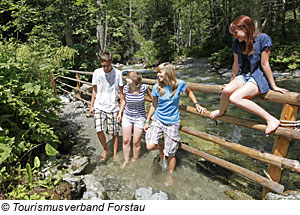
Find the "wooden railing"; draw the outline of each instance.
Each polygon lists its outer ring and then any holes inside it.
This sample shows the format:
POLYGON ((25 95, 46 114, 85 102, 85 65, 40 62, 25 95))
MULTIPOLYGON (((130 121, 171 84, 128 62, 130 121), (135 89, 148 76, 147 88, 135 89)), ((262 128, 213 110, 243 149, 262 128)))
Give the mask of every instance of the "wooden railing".
MULTIPOLYGON (((271 90, 266 94, 255 97, 254 99, 262 99, 270 102, 283 103, 280 120, 287 123, 287 126, 282 127, 278 127, 274 134, 276 135, 273 147, 272 154, 264 152, 232 142, 229 142, 218 137, 189 128, 181 125, 180 130, 183 132, 197 137, 217 144, 266 163, 269 164, 268 169, 268 176, 271 178, 266 178, 237 165, 200 151, 185 144, 181 144, 182 149, 202 157, 207 160, 237 173, 247 177, 263 186, 262 198, 264 199, 265 194, 271 190, 281 194, 284 190, 284 186, 279 184, 284 167, 300 174, 300 163, 299 161, 286 158, 290 141, 291 139, 300 140, 300 131, 294 130, 292 126, 290 126, 290 122, 296 122, 300 101, 300 93, 290 92, 284 94, 278 93, 271 90)), ((67 70, 67 72, 74 73, 76 74, 76 79, 64 76, 60 76, 56 77, 56 83, 60 84, 60 90, 67 93, 71 92, 61 87, 63 86, 70 88, 76 91, 75 97, 80 100, 89 104, 91 102, 82 98, 81 94, 91 95, 92 94, 80 89, 80 84, 86 84, 92 86, 92 84, 88 82, 80 80, 80 74, 91 75, 94 73, 78 71, 71 70, 67 70), (63 82, 62 79, 76 82, 76 87, 70 85, 63 82)), ((224 115, 216 119, 221 121, 265 132, 266 126, 258 122, 231 116, 224 115)), ((186 83, 191 90, 203 93, 217 94, 221 94, 222 89, 222 85, 211 85, 191 83, 186 83)), ((180 110, 195 114, 197 113, 194 107, 184 105, 180 105, 180 110)), ((150 79, 143 79, 142 82, 146 84, 153 85, 158 81, 150 79)), ((206 111, 202 116, 209 118, 210 114, 210 111, 206 111)), ((147 97, 146 100, 151 101, 147 97)))

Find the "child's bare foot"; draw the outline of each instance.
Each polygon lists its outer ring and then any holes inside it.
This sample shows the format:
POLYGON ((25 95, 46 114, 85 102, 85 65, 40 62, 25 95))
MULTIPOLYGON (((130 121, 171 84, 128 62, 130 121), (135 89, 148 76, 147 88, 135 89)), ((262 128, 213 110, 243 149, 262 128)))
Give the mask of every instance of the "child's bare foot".
POLYGON ((275 118, 271 119, 273 120, 267 122, 267 126, 265 132, 266 136, 269 136, 269 134, 277 129, 280 124, 280 121, 275 118))
POLYGON ((221 113, 220 110, 214 110, 216 111, 212 111, 210 114, 210 118, 212 119, 215 119, 222 116, 224 113, 221 113))
POLYGON ((122 165, 119 167, 122 169, 124 169, 128 163, 128 161, 124 161, 122 165))
POLYGON ((107 155, 109 151, 108 150, 104 150, 101 155, 100 157, 100 161, 106 161, 107 155))

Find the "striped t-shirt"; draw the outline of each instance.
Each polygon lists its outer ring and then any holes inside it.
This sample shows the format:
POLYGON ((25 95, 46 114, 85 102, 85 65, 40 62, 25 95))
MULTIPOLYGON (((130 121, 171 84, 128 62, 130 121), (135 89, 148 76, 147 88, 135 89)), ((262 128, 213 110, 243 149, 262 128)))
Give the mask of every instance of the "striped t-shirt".
POLYGON ((123 92, 125 96, 126 105, 125 107, 124 114, 131 117, 146 117, 145 106, 145 93, 147 92, 148 86, 149 85, 142 84, 140 88, 140 90, 139 94, 134 95, 130 93, 129 87, 127 85, 123 87, 123 92))

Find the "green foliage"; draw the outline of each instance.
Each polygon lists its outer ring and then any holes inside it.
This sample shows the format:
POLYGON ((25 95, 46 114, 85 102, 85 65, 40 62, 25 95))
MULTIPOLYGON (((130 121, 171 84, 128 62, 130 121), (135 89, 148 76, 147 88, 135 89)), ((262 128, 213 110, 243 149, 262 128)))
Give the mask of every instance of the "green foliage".
POLYGON ((218 51, 213 53, 209 59, 211 60, 211 63, 215 69, 216 68, 227 67, 227 68, 231 66, 233 62, 233 53, 231 49, 232 48, 226 47, 218 51))
POLYGON ((140 49, 135 53, 133 57, 134 61, 139 62, 148 62, 150 64, 154 62, 155 60, 155 56, 159 55, 158 54, 157 51, 154 47, 154 45, 153 41, 149 40, 151 41, 145 41, 140 49))
POLYGON ((20 182, 15 186, 14 184, 10 184, 8 187, 4 188, 5 192, 5 196, 9 199, 26 200, 42 200, 49 199, 52 197, 50 193, 45 191, 37 193, 36 190, 43 190, 40 188, 44 188, 47 190, 52 190, 62 179, 62 172, 60 171, 56 174, 59 176, 53 179, 53 175, 49 176, 45 178, 42 178, 39 173, 40 161, 38 157, 35 157, 34 161, 34 165, 33 169, 29 163, 26 164, 26 168, 24 169, 19 168, 18 170, 15 169, 12 173, 15 174, 16 170, 17 172, 13 180, 20 182), (24 170, 26 177, 27 181, 23 180, 24 170))
POLYGON ((287 45, 281 45, 277 43, 276 42, 273 46, 274 48, 272 49, 270 63, 272 67, 279 71, 292 71, 298 69, 300 69, 300 44, 298 43, 294 43, 287 45))
MULTIPOLYGON (((49 75, 50 71, 54 72, 61 67, 64 62, 73 60, 74 52, 72 49, 65 47, 51 47, 46 45, 35 43, 34 44, 2 41, 0 44, 0 113, 1 117, 0 122, 0 157, 1 179, 2 191, 12 186, 19 191, 24 189, 22 186, 14 186, 15 182, 22 179, 16 178, 14 167, 22 164, 24 158, 30 161, 33 153, 47 153, 54 156, 57 152, 56 148, 61 143, 54 129, 54 124, 59 120, 57 111, 60 106, 60 102, 58 98, 54 97, 49 75)), ((34 170, 31 170, 30 163, 26 164, 26 176, 29 184, 33 184, 34 178, 32 172, 38 168, 39 162, 36 157, 34 170)), ((36 198, 32 196, 27 199, 36 198)), ((20 193, 15 195, 21 195, 20 193)))

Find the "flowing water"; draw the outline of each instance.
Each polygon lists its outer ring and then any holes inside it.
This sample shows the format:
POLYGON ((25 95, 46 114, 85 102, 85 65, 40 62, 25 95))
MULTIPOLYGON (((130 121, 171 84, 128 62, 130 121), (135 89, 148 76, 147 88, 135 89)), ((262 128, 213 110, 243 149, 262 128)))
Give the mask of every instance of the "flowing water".
MULTIPOLYGON (((140 159, 136 162, 127 166, 124 170, 120 170, 120 165, 123 157, 120 138, 120 149, 119 151, 120 161, 116 163, 111 159, 104 164, 98 164, 90 171, 99 178, 114 178, 121 184, 121 188, 116 192, 109 193, 110 199, 132 199, 134 190, 140 187, 152 187, 170 193, 174 199, 260 199, 262 187, 246 178, 204 160, 199 157, 190 154, 182 150, 178 150, 176 170, 173 176, 173 182, 171 186, 166 186, 165 182, 169 180, 169 176, 166 172, 162 171, 158 164, 154 161, 158 152, 148 152, 145 148, 144 135, 142 138, 142 153, 140 159)), ((181 124, 188 127, 224 138, 229 141, 253 148, 262 151, 271 153, 274 140, 274 136, 266 137, 263 132, 253 130, 239 126, 213 120, 192 114, 181 112, 181 124)), ((180 132, 181 141, 187 143, 191 146, 195 147, 202 151, 231 162, 251 170, 265 177, 263 170, 267 170, 266 164, 217 145, 180 132)), ((188 82, 210 84, 224 84, 228 82, 228 78, 222 77, 216 73, 208 71, 205 67, 201 68, 176 69, 177 78, 184 80, 188 82)), ((198 102, 210 111, 219 108, 219 95, 210 94, 206 94, 195 92, 198 102)), ((285 187, 285 190, 295 190, 300 188, 300 175, 292 172, 288 170, 284 170, 281 182, 285 187)), ((237 107, 230 105, 226 114, 257 121, 265 124, 264 120, 237 107)), ((259 104, 277 118, 279 119, 282 105, 277 103, 259 102, 259 104)), ((288 158, 300 160, 300 143, 297 141, 291 141, 288 158)), ((278 86, 287 88, 291 91, 298 91, 299 80, 288 80, 286 81, 277 82, 278 86)), ((156 74, 150 71, 140 70, 143 74, 143 78, 156 78, 156 74)), ((187 96, 182 94, 181 100, 181 104, 194 106, 187 96)), ((99 151, 100 145, 97 141, 98 146, 93 146, 97 149, 92 156, 92 162, 97 160, 100 153, 99 151)), ((139 70, 140 66, 123 68, 124 71, 132 69, 139 70)))

